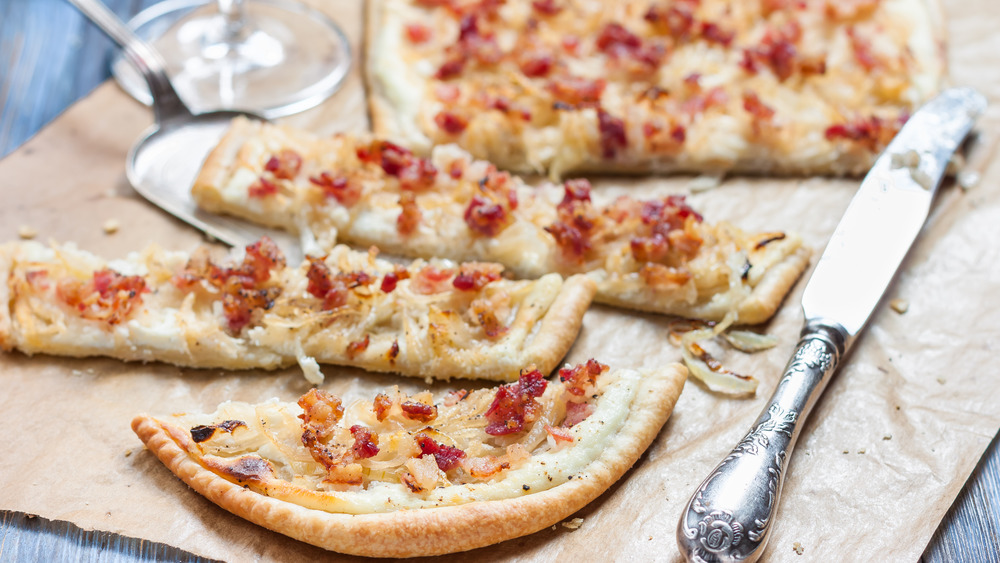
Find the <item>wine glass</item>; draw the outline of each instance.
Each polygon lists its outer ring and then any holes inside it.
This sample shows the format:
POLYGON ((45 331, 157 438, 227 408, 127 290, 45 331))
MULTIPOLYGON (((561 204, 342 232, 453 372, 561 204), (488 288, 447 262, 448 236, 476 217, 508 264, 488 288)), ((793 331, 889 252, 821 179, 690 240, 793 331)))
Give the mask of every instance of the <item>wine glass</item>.
MULTIPOLYGON (((290 0, 164 0, 141 12, 128 25, 141 37, 154 45, 166 61, 167 72, 180 96, 194 113, 223 109, 251 110, 270 118, 292 114, 317 105, 335 92, 343 82, 351 63, 350 46, 342 30, 323 13, 290 0)), ((112 73, 125 91, 148 106, 152 99, 140 74, 118 54, 112 64, 112 73)))

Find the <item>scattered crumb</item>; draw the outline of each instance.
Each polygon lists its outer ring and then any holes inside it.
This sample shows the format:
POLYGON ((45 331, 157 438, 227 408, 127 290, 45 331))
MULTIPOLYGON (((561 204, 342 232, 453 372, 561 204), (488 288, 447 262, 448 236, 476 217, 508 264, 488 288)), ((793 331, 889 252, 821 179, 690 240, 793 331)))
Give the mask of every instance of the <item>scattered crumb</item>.
POLYGON ((802 555, 804 551, 804 549, 800 542, 794 542, 792 548, 793 546, 793 551, 798 555, 802 555))
POLYGON ((858 450, 858 454, 864 454, 866 453, 866 449, 864 448, 858 450))
POLYGON ((652 541, 653 540, 653 536, 649 536, 648 541, 652 541))
POLYGON ((22 225, 18 227, 17 233, 20 239, 29 240, 35 238, 38 234, 37 230, 29 226, 25 225, 22 225))
POLYGON ((901 407, 898 405, 896 405, 895 408, 895 410, 900 410, 901 407))
POLYGON ((38 516, 34 514, 26 514, 26 517, 29 519, 34 519, 38 516))
POLYGON ((119 230, 120 226, 118 220, 114 219, 109 219, 105 221, 102 228, 103 228, 104 233, 110 235, 115 233, 119 230))
POLYGON ((556 530, 557 526, 556 525, 552 525, 551 530, 556 530))
POLYGON ((969 190, 975 187, 979 184, 981 177, 979 173, 973 170, 964 170, 957 175, 957 184, 964 190, 969 190))
POLYGON ((895 312, 899 314, 903 314, 907 312, 909 304, 907 300, 900 298, 895 298, 890 301, 889 305, 895 312))
POLYGON ((847 449, 843 450, 843 454, 849 454, 849 450, 845 450, 847 449))
POLYGON ((583 523, 584 519, 578 517, 568 521, 562 522, 562 525, 567 528, 573 530, 578 529, 583 523))
POLYGON ((944 384, 946 383, 946 379, 943 377, 939 377, 936 379, 938 383, 943 385, 944 384))
POLYGON ((427 385, 431 385, 434 383, 434 379, 430 376, 426 376, 424 380, 425 384, 427 385))
POLYGON ((892 439, 892 435, 891 434, 887 434, 883 436, 882 439, 887 441, 892 439))
POLYGON ((125 452, 125 457, 129 457, 132 455, 133 451, 133 450, 130 449, 125 452))

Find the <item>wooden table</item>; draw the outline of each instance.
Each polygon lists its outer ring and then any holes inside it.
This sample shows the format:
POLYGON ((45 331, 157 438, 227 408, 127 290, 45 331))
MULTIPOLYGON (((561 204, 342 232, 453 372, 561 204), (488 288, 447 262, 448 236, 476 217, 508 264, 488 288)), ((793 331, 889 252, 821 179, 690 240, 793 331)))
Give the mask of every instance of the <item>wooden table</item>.
MULTIPOLYGON (((0 158, 12 152, 69 105, 85 95, 107 78, 112 43, 63 0, 4 0, 0 5, 0 158)), ((147 561, 154 560, 203 561, 197 557, 178 549, 105 532, 85 531, 69 523, 53 522, 19 513, 0 512, 0 561, 57 560, 147 561)), ((925 561, 987 561, 1000 563, 1000 469, 1000 445, 996 437, 925 551, 925 561)), ((113 10, 126 19, 156 1, 152 0, 104 0, 113 10)))

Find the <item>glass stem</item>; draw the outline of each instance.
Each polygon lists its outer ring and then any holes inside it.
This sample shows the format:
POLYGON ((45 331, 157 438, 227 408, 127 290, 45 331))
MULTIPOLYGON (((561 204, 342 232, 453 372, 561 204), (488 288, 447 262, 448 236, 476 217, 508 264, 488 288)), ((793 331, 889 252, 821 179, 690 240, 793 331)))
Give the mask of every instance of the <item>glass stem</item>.
POLYGON ((227 42, 231 43, 235 43, 241 40, 244 29, 246 25, 246 13, 244 0, 217 0, 219 12, 222 14, 226 21, 227 35, 227 42))

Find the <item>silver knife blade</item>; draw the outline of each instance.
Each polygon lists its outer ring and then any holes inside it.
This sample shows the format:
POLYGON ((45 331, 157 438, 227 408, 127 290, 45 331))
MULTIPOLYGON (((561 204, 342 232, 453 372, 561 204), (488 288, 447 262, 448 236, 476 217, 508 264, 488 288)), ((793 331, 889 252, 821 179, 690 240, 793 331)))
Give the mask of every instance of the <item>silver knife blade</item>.
POLYGON ((839 324, 850 339, 858 335, 881 298, 928 216, 931 204, 951 157, 971 129, 976 119, 986 108, 986 98, 970 88, 957 88, 946 91, 925 105, 910 118, 879 158, 863 181, 832 236, 805 289, 801 304, 807 321, 823 320, 839 324))
POLYGON ((927 218, 933 197, 952 155, 970 131, 976 117, 985 110, 987 100, 971 89, 947 90, 917 111, 883 153, 865 179, 841 220, 806 287, 802 303, 806 321, 796 348, 773 394, 749 432, 698 487, 681 516, 677 530, 678 545, 686 560, 699 563, 756 561, 765 548, 774 519, 789 459, 806 417, 881 298, 927 218))

